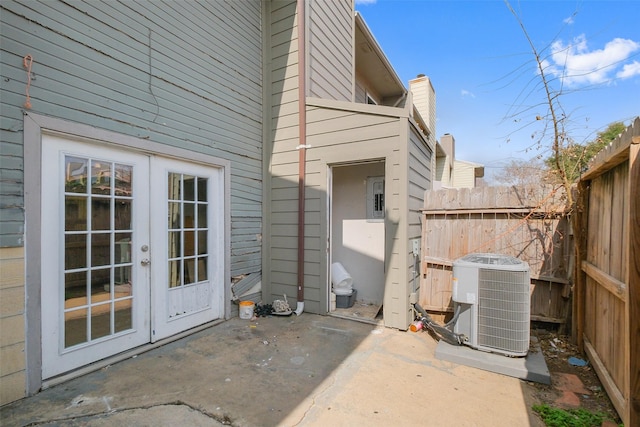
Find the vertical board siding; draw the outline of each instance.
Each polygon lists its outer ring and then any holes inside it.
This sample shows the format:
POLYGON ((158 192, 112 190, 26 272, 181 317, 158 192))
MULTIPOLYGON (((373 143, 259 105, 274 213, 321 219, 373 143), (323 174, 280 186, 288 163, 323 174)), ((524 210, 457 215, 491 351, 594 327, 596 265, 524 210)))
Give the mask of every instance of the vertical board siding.
POLYGON ((308 96, 329 99, 348 101, 352 101, 353 69, 353 5, 351 0, 313 0, 308 3, 309 11, 308 34, 308 96))

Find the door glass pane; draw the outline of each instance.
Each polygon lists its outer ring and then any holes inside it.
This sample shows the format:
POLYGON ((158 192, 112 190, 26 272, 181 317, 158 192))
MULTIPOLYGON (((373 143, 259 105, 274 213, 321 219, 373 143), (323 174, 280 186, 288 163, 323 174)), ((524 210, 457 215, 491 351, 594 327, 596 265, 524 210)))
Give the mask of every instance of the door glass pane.
POLYGON ((132 196, 132 187, 133 183, 132 179, 133 175, 133 170, 132 166, 125 165, 119 164, 115 164, 115 196, 132 196))
POLYGON ((170 231, 168 235, 169 236, 168 249, 168 258, 172 259, 181 256, 181 246, 180 239, 181 231, 170 231))
POLYGON ((93 340, 104 337, 111 334, 111 303, 107 303, 105 304, 95 305, 91 307, 91 339, 93 340))
POLYGON ((175 260, 173 261, 169 261, 168 270, 168 279, 169 287, 172 288, 180 286, 181 284, 180 270, 181 262, 180 260, 175 260))
POLYGON ((87 197, 83 196, 69 195, 65 195, 65 210, 66 214, 65 219, 65 231, 82 231, 87 230, 87 212, 88 206, 87 201, 87 197))
POLYGON ((180 220, 180 203, 169 202, 168 206, 168 229, 179 229, 181 225, 180 220))
POLYGON ((131 266, 126 266, 122 267, 116 267, 114 270, 114 291, 117 293, 123 293, 127 295, 119 295, 122 296, 127 296, 132 295, 131 278, 131 266))
POLYGON ((87 235, 83 233, 81 234, 67 234, 65 237, 65 269, 68 270, 83 268, 87 267, 87 243, 86 241, 87 235))
POLYGON ((196 259, 190 258, 184 260, 184 284, 186 285, 194 283, 196 281, 195 260, 196 259))
POLYGON ((65 347, 67 348, 87 341, 87 309, 81 309, 70 311, 65 313, 65 347))
POLYGON ((196 223, 197 228, 206 228, 207 226, 207 204, 199 203, 198 206, 198 210, 197 225, 196 223))
POLYGON ((195 255, 195 232, 193 231, 185 231, 184 234, 184 253, 183 251, 184 256, 191 256, 195 255))
POLYGON ((127 330, 132 328, 132 299, 124 299, 126 300, 116 301, 115 319, 114 321, 115 333, 127 330))
POLYGON ((111 265, 111 233, 100 233, 98 234, 92 234, 91 239, 91 266, 94 267, 98 266, 111 265))
POLYGON ((201 201, 206 202, 207 200, 207 179, 205 178, 198 178, 197 183, 198 201, 201 201))
POLYGON ((206 265, 200 269, 201 260, 207 257, 196 258, 196 255, 208 255, 208 219, 207 178, 170 172, 167 176, 168 194, 169 199, 167 203, 168 209, 168 271, 167 286, 171 288, 208 280, 208 275, 206 265))
POLYGON ((92 198, 92 204, 91 202, 92 210, 92 225, 91 230, 109 230, 111 227, 111 198, 92 198))
POLYGON ((131 312, 133 306, 131 245, 134 235, 132 230, 133 192, 133 166, 103 160, 68 156, 65 159, 65 297, 65 347, 104 338, 132 327, 131 312), (87 181, 87 169, 90 164, 91 180, 87 181))
POLYGON ((196 179, 194 176, 184 175, 183 180, 184 200, 189 201, 195 201, 195 187, 196 179))
POLYGON ((183 226, 185 228, 194 228, 195 226, 195 204, 193 203, 184 203, 183 212, 184 223, 183 226))
POLYGON ((207 280, 208 276, 207 261, 207 257, 198 257, 198 281, 203 281, 207 280))
POLYGON ((114 265, 131 263, 131 243, 132 233, 116 233, 115 238, 114 265))
POLYGON ((87 271, 80 271, 82 272, 66 273, 65 276, 65 303, 64 308, 72 308, 87 305, 87 271))
POLYGON ((115 200, 115 229, 120 230, 130 230, 132 227, 131 223, 132 219, 131 206, 132 201, 127 199, 119 199, 121 198, 115 200))
POLYGON ((81 158, 70 156, 66 156, 65 161, 65 191, 72 193, 87 193, 87 181, 88 159, 81 158))
POLYGON ((110 268, 105 268, 103 269, 95 269, 90 272, 91 282, 91 302, 92 304, 104 302, 110 298, 111 273, 112 269, 110 268))
POLYGON ((112 171, 111 173, 112 164, 109 162, 105 162, 93 160, 91 164, 92 165, 91 174, 91 180, 92 194, 111 194, 111 181, 112 171))
POLYGON ((181 174, 173 173, 169 173, 168 178, 168 200, 181 200, 181 193, 180 189, 181 183, 181 174))
POLYGON ((198 231, 198 255, 202 255, 207 254, 208 250, 208 232, 206 231, 198 231))

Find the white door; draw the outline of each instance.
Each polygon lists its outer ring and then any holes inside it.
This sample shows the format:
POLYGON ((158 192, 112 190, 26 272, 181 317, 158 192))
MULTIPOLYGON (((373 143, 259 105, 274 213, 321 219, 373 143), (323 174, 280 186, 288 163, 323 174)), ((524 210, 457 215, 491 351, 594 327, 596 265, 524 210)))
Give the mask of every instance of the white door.
POLYGON ((42 135, 42 197, 41 250, 42 378, 46 379, 141 345, 169 336, 223 316, 224 274, 224 181, 222 169, 148 155, 58 136, 42 135))
POLYGON ((152 162, 151 175, 152 213, 151 220, 153 254, 152 269, 152 295, 154 308, 152 318, 152 341, 167 337, 223 316, 224 279, 224 202, 223 170, 164 158, 157 158, 152 162))
POLYGON ((41 249, 42 374, 45 379, 148 342, 150 337, 149 300, 149 269, 144 261, 149 255, 144 249, 149 246, 149 193, 148 189, 149 161, 148 156, 78 142, 55 136, 42 135, 42 242, 41 249))

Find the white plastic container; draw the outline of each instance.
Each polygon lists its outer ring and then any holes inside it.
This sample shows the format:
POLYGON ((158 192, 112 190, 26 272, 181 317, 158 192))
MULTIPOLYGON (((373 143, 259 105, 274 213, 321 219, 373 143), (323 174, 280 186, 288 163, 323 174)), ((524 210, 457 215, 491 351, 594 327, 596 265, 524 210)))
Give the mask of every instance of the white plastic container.
POLYGON ((335 293, 344 295, 346 294, 350 294, 353 286, 353 279, 346 270, 340 262, 336 262, 332 264, 331 270, 333 287, 335 293))
POLYGON ((239 317, 242 319, 248 320, 252 318, 254 314, 254 310, 255 304, 251 301, 241 301, 239 304, 239 317))

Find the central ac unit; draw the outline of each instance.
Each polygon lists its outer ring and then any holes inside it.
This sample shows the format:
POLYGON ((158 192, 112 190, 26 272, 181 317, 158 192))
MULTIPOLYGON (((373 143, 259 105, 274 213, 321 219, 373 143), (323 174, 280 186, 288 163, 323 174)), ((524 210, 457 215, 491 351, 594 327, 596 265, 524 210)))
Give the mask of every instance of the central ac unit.
POLYGON ((514 257, 497 254, 474 253, 460 258, 453 262, 453 293, 454 309, 459 313, 453 331, 464 336, 464 344, 477 349, 512 356, 526 356, 529 347, 530 333, 530 277, 528 264, 514 257))

